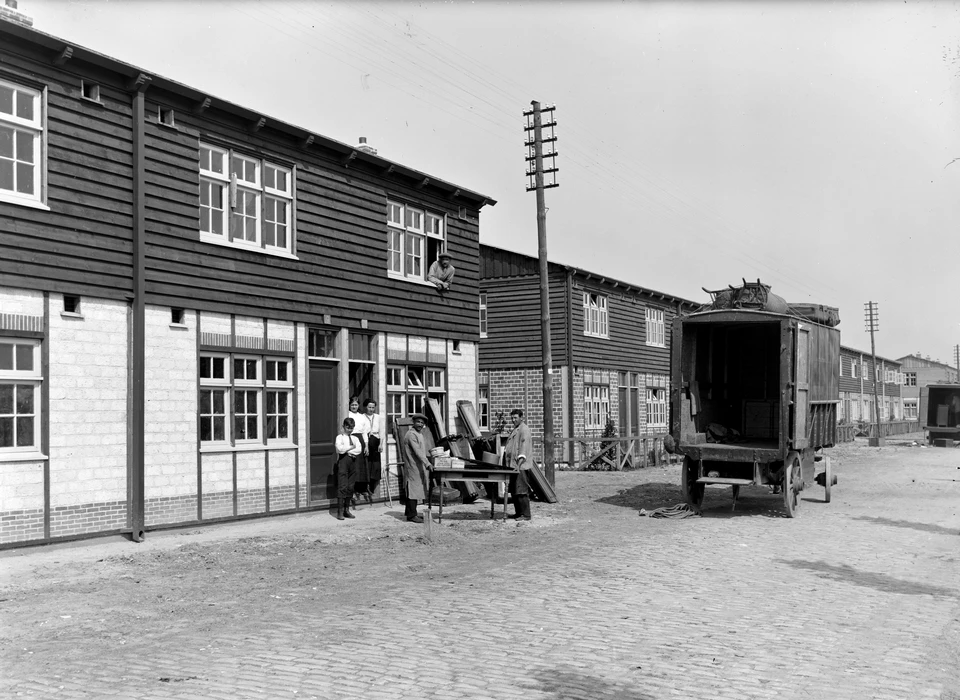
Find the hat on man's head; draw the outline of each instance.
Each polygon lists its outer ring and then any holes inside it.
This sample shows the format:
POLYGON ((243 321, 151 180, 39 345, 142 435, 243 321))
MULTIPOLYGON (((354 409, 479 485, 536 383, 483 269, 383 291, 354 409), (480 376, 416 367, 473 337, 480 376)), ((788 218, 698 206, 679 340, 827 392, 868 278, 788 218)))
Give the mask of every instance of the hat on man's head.
POLYGON ((420 419, 424 421, 425 422, 428 420, 426 415, 425 415, 421 413, 414 413, 409 415, 409 417, 413 420, 420 419))
POLYGON ((444 251, 439 254, 438 259, 442 260, 442 259, 446 258, 447 260, 452 259, 452 257, 448 252, 444 251))

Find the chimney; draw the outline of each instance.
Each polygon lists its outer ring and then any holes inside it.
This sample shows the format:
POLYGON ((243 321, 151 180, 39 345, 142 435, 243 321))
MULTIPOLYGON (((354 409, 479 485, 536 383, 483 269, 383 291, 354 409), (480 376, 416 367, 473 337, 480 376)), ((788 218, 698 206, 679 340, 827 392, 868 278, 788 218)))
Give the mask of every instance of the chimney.
POLYGON ((2 4, 0 4, 0 20, 4 20, 20 24, 29 27, 33 27, 33 19, 18 9, 18 0, 2 0, 2 4))
POLYGON ((361 151, 367 153, 371 155, 377 155, 377 149, 367 144, 367 138, 362 136, 359 138, 359 142, 356 148, 361 151))

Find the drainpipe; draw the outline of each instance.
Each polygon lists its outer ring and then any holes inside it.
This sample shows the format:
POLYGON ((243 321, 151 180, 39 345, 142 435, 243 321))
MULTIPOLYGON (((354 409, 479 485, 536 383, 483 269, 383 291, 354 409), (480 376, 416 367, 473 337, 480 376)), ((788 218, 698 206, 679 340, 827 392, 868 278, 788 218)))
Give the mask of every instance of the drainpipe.
MULTIPOLYGON (((567 437, 571 438, 575 436, 574 429, 575 424, 574 419, 574 364, 572 319, 574 306, 573 299, 573 271, 567 267, 566 274, 566 292, 567 302, 565 330, 566 334, 566 348, 568 381, 567 404, 566 410, 567 414, 567 437)), ((574 443, 565 440, 563 454, 570 467, 575 463, 574 448, 574 443)))
POLYGON ((130 432, 128 446, 128 502, 127 515, 128 531, 133 542, 141 542, 144 538, 144 508, 145 494, 144 487, 145 455, 144 442, 145 422, 144 418, 145 406, 145 222, 145 94, 151 78, 141 73, 128 86, 134 91, 132 100, 133 210, 133 291, 131 329, 132 333, 131 366, 130 432))

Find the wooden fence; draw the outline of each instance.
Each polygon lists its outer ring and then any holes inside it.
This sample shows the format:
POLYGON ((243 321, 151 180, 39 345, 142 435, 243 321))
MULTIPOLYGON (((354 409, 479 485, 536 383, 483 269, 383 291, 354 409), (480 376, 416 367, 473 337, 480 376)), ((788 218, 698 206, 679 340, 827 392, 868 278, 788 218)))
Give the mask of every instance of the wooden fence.
MULTIPOLYGON (((853 424, 842 424, 837 426, 838 442, 852 442, 857 436, 864 437, 877 437, 877 425, 873 423, 857 423, 853 424)), ((880 432, 882 437, 918 432, 922 430, 919 421, 889 421, 880 423, 880 432)))
MULTIPOLYGON (((661 433, 627 437, 602 437, 596 436, 554 437, 554 453, 557 469, 576 470, 616 471, 651 466, 658 466, 675 461, 676 457, 666 452, 662 442, 666 435, 661 433)), ((539 461, 543 461, 543 440, 539 437, 534 437, 535 452, 539 461)))

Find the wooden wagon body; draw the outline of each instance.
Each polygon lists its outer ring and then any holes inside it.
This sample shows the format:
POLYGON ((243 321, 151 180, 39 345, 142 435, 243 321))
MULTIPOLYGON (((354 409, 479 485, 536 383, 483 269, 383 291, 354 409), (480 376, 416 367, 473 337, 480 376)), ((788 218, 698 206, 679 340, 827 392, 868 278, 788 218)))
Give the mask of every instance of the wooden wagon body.
POLYGON ((699 508, 706 485, 721 484, 733 486, 735 500, 741 485, 769 485, 782 494, 790 516, 799 504, 799 492, 816 479, 823 480, 828 492, 834 482, 829 463, 818 451, 836 443, 837 408, 839 401, 839 330, 790 313, 777 313, 760 309, 730 308, 702 311, 676 318, 673 324, 672 349, 672 401, 671 432, 678 452, 684 454, 683 489, 688 502, 699 508), (816 477, 817 462, 822 462, 826 473, 816 477))

